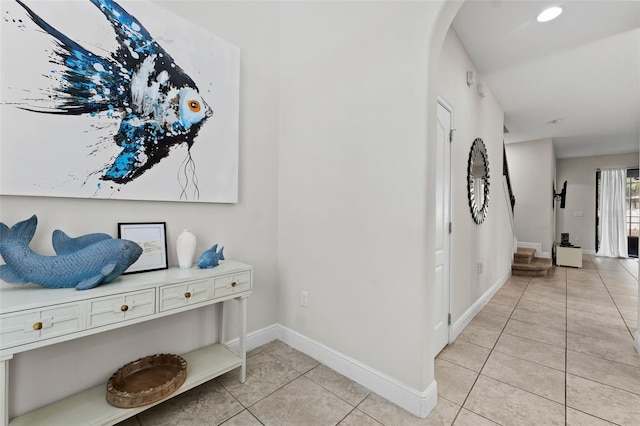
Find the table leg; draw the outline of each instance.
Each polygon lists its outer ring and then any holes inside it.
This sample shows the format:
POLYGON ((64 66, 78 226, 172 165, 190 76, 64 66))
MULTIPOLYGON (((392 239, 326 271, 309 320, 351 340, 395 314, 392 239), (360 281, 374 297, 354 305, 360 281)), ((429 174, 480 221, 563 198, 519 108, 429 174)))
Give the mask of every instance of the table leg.
POLYGON ((224 319, 224 306, 225 302, 222 302, 217 304, 218 308, 218 320, 220 325, 219 330, 220 335, 219 336, 219 342, 225 345, 227 344, 226 333, 226 325, 224 319))
POLYGON ((9 361, 12 357, 11 356, 0 359, 0 397, 2 400, 2 404, 0 407, 0 421, 3 426, 8 426, 9 422, 9 361))
POLYGON ((247 306, 247 297, 240 297, 239 300, 239 317, 240 325, 239 348, 240 356, 242 360, 242 364, 240 372, 240 382, 245 384, 247 372, 246 363, 246 328, 247 306))

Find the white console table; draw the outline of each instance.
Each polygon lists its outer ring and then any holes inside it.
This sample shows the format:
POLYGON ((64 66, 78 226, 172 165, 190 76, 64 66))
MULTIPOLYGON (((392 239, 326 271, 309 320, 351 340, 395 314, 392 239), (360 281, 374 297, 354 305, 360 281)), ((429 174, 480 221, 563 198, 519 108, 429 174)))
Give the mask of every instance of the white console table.
MULTIPOLYGON (((252 266, 232 261, 226 261, 211 269, 181 269, 177 268, 122 276, 112 282, 89 290, 79 291, 73 289, 49 289, 32 284, 19 286, 0 282, 0 400, 0 421, 3 426, 112 425, 233 369, 240 367, 240 382, 246 380, 246 299, 252 294, 252 266), (186 381, 177 391, 157 403, 138 408, 124 409, 109 405, 106 400, 106 383, 15 418, 9 420, 9 363, 14 354, 63 342, 217 303, 232 299, 239 301, 240 330, 238 355, 221 343, 216 343, 182 355, 188 364, 186 381)), ((219 340, 225 342, 222 307, 220 303, 219 340)))

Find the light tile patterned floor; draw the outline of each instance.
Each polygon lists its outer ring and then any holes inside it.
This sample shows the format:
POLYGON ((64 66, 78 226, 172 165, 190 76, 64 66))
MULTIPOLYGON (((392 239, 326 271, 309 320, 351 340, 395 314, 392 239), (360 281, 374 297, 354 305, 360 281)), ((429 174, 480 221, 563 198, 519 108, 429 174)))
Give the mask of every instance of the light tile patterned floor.
POLYGON ((545 278, 512 277, 460 335, 456 342, 444 349, 434 362, 439 394, 439 404, 427 419, 419 419, 281 342, 276 341, 250 352, 248 360, 248 376, 245 384, 238 383, 236 370, 125 421, 119 426, 198 425, 250 426, 255 425, 339 425, 343 426, 394 425, 516 426, 523 425, 640 425, 640 356, 634 351, 632 334, 637 324, 638 289, 636 260, 616 260, 585 256, 583 269, 556 268, 545 278))

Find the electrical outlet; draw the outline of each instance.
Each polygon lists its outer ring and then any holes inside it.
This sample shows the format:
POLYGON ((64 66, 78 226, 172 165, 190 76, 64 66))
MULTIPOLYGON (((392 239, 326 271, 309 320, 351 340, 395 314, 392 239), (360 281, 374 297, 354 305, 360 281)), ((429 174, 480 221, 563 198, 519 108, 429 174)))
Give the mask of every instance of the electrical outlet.
POLYGON ((309 296, 307 291, 301 291, 301 306, 306 307, 308 307, 308 296, 309 296))

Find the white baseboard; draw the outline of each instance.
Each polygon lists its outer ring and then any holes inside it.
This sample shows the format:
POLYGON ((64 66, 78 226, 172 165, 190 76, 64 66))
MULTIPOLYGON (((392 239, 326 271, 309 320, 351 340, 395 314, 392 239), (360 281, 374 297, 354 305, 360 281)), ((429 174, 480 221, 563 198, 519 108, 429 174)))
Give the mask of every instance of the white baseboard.
MULTIPOLYGON (((426 418, 437 404, 437 385, 434 379, 424 392, 411 388, 391 377, 307 337, 293 330, 279 324, 275 324, 268 327, 247 334, 247 350, 253 349, 274 340, 278 339, 297 350, 317 360, 328 367, 374 392, 416 416, 426 418)), ((238 338, 226 343, 233 350, 238 350, 238 338)))
MULTIPOLYGON (((247 333, 247 346, 246 350, 249 351, 279 338, 279 325, 275 324, 249 333, 247 333)), ((235 338, 224 343, 233 351, 238 352, 239 348, 239 338, 235 338)))
POLYGON ((338 352, 295 331, 279 324, 280 340, 343 375, 367 388, 416 416, 425 418, 437 404, 437 386, 434 380, 426 390, 421 392, 411 388, 384 374, 358 361, 338 352))
POLYGON ((532 248, 537 250, 535 251, 542 251, 542 245, 541 243, 527 242, 522 241, 518 241, 518 247, 528 248, 532 248))
POLYGON ((536 252, 533 256, 540 258, 551 258, 551 253, 542 251, 542 244, 540 243, 526 242, 518 241, 517 243, 518 247, 528 248, 532 248, 536 250, 536 252))
MULTIPOLYGON (((248 351, 275 340, 280 340, 297 350, 317 360, 323 364, 399 406, 414 415, 425 419, 437 404, 437 386, 435 379, 423 392, 411 388, 391 377, 307 337, 293 330, 279 324, 274 324, 262 329, 247 333, 247 347, 248 351)), ((469 323, 482 309, 511 276, 512 271, 508 270, 505 275, 499 278, 490 289, 469 308, 450 328, 450 342, 453 342, 469 323)), ((233 350, 238 351, 238 337, 225 343, 233 350)), ((639 345, 640 335, 636 340, 636 350, 640 351, 639 345)))
POLYGON ((452 342, 456 339, 463 330, 482 309, 489 301, 497 291, 501 288, 511 275, 510 269, 506 274, 499 278, 490 289, 483 294, 463 315, 452 324, 450 331, 449 341, 452 342))
POLYGON ((584 255, 596 255, 596 251, 594 250, 588 250, 582 249, 583 256, 584 255))

